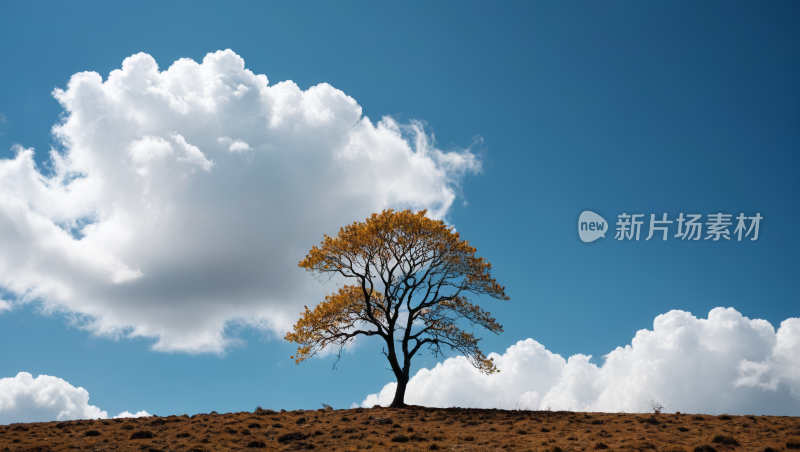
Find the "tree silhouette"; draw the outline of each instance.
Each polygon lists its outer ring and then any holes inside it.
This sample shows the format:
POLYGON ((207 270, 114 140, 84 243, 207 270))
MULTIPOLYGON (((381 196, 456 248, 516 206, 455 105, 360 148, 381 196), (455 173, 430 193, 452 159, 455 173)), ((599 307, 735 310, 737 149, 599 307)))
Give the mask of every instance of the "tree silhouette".
POLYGON ((471 326, 479 325, 498 335, 503 329, 490 314, 466 298, 465 294, 486 295, 498 299, 509 300, 503 289, 490 274, 491 264, 475 255, 476 249, 443 222, 427 218, 424 210, 419 212, 386 210, 379 214, 374 214, 364 222, 356 222, 341 229, 336 237, 325 236, 320 246, 314 246, 299 266, 318 275, 339 275, 353 280, 354 284, 344 286, 310 311, 307 307, 285 339, 298 345, 297 354, 291 358, 299 364, 327 347, 339 347, 339 355, 344 346, 358 336, 378 336, 385 341, 385 354, 397 379, 397 388, 391 407, 402 407, 409 378, 411 358, 424 346, 437 358, 445 347, 461 352, 480 372, 491 374, 497 371, 491 359, 487 359, 478 346, 480 339, 461 328, 467 323, 471 326))

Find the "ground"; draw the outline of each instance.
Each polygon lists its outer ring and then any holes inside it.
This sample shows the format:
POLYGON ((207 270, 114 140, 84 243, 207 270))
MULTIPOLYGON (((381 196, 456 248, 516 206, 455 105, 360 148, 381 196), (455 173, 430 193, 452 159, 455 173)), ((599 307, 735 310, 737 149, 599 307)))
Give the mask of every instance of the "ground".
POLYGON ((800 450, 800 418, 796 417, 675 414, 624 414, 477 409, 408 407, 400 409, 384 408, 277 412, 259 409, 252 413, 206 414, 128 419, 94 420, 0 425, 0 452, 57 452, 78 450, 95 452, 118 451, 147 452, 222 452, 233 451, 260 452, 284 450, 352 451, 357 450, 395 451, 436 450, 467 451, 475 450, 564 452, 605 450, 612 451, 668 451, 703 452, 800 450))

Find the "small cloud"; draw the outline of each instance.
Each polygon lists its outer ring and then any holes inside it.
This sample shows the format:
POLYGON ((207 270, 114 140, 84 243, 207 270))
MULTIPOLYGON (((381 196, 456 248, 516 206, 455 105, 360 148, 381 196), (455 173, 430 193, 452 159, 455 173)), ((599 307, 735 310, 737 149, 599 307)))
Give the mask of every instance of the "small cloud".
POLYGON ((113 419, 126 418, 151 417, 152 415, 143 410, 133 414, 128 411, 125 411, 121 413, 116 416, 115 415, 113 419))
POLYGON ((0 123, 7 123, 8 121, 6 117, 1 113, 0 114, 0 123))
POLYGON ((228 146, 228 151, 232 153, 235 152, 242 152, 250 150, 251 148, 248 143, 240 140, 234 140, 228 137, 221 137, 216 140, 222 145, 228 146))

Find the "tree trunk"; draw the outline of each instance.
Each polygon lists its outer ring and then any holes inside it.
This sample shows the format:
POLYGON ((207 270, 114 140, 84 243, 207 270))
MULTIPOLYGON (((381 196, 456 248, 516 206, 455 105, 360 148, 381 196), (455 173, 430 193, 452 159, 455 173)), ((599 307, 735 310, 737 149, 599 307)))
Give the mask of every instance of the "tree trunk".
POLYGON ((398 408, 405 407, 404 398, 408 381, 408 377, 404 375, 397 375, 397 387, 395 395, 390 407, 398 408))

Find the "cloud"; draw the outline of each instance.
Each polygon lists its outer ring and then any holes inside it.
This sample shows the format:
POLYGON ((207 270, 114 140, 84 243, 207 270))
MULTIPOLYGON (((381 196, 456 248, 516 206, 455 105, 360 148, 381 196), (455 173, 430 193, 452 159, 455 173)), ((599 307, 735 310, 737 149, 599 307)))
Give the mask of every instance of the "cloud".
POLYGON ((481 164, 469 149, 447 152, 437 149, 422 122, 400 124, 388 116, 373 124, 353 98, 325 83, 302 90, 290 80, 270 85, 266 76, 246 70, 243 58, 228 50, 209 54, 200 63, 183 58, 161 72, 152 56, 141 53, 125 59, 121 69, 112 71, 105 82, 97 72, 75 73, 65 88, 52 93, 65 110, 64 120, 52 128, 60 149, 50 151, 47 173, 36 167, 33 150, 16 145, 14 158, 0 160, 0 287, 16 297, 14 303, 39 303, 44 312, 63 313, 92 334, 114 338, 151 338, 154 350, 220 354, 238 341, 234 332, 244 326, 284 335, 305 304, 314 304, 334 288, 335 281, 323 287, 296 265, 325 234, 386 208, 429 209, 431 217, 444 218, 458 194, 463 176, 480 172, 481 164))
MULTIPOLYGON (((764 320, 750 320, 732 308, 714 308, 706 319, 699 319, 687 312, 676 310, 657 316, 652 330, 639 330, 629 345, 617 348, 605 356, 602 366, 590 362, 590 356, 578 354, 566 359, 547 350, 533 339, 518 342, 501 355, 491 353, 500 373, 488 376, 479 373, 462 357, 450 358, 430 369, 422 369, 409 381, 405 403, 432 406, 490 407, 615 412, 643 412, 651 396, 676 412, 800 414, 800 318, 784 320, 777 332, 764 320)), ((397 383, 389 383, 379 393, 367 395, 361 406, 389 405, 397 383)))
MULTIPOLYGON (((63 379, 51 376, 41 375, 34 379, 30 373, 20 372, 14 377, 0 379, 0 424, 7 424, 15 422, 39 422, 59 420, 107 418, 107 412, 95 406, 89 404, 89 393, 82 387, 75 388, 63 379)), ((142 411, 133 416, 127 412, 122 413, 116 417, 148 416, 147 412, 142 411)))
POLYGON ((115 419, 120 418, 131 418, 146 417, 150 417, 151 415, 145 411, 140 411, 134 414, 131 413, 127 411, 121 413, 116 416, 114 416, 115 419))
POLYGON ((248 143, 244 142, 240 140, 234 140, 228 137, 221 137, 216 140, 221 144, 227 146, 229 152, 242 152, 247 151, 251 149, 248 143))
POLYGON ((0 424, 7 424, 13 422, 31 422, 72 419, 88 419, 107 418, 107 412, 101 410, 97 407, 89 404, 89 393, 81 387, 76 388, 62 379, 50 376, 41 375, 34 379, 30 373, 21 372, 12 378, 0 378, 0 424))

